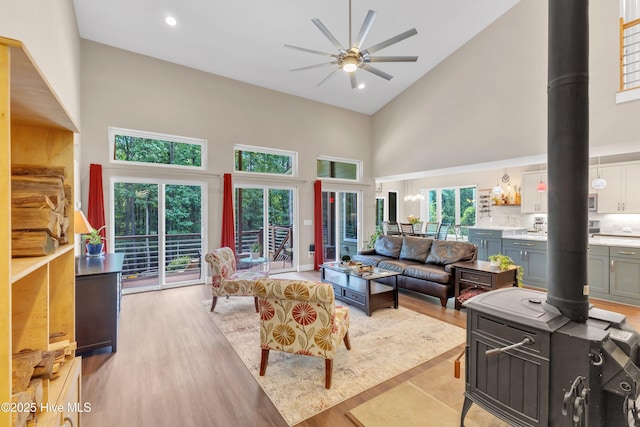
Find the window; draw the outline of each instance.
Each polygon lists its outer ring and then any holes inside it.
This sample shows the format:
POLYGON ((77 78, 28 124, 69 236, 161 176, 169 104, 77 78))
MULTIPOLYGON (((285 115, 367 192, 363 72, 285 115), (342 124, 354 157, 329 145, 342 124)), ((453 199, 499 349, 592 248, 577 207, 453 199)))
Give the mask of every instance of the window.
MULTIPOLYGON (((429 222, 440 222, 455 225, 460 225, 467 226, 476 224, 476 212, 475 203, 477 188, 473 186, 458 187, 428 190, 428 196, 424 203, 427 205, 424 207, 427 212, 422 214, 429 222)), ((452 234, 455 231, 451 230, 452 234)))
POLYGON ((345 180, 356 181, 361 181, 361 161, 350 160, 324 157, 318 157, 317 162, 317 178, 324 178, 345 180))
POLYGON ((376 197, 376 230, 378 231, 382 231, 383 229, 384 213, 384 209, 385 201, 383 197, 376 197))
POLYGON ((343 224, 342 231, 343 229, 343 237, 345 241, 353 242, 357 242, 358 236, 357 223, 358 225, 357 193, 351 192, 342 192, 342 202, 343 212, 342 216, 343 224))
POLYGON ((110 155, 113 163, 120 163, 141 164, 153 166, 202 169, 205 162, 206 140, 147 132, 109 127, 110 155))
POLYGON ((617 102, 622 102, 640 98, 640 0, 620 0, 620 9, 621 13, 620 22, 620 92, 617 97, 617 102))
POLYGON ((235 172, 243 172, 295 176, 297 175, 297 153, 283 150, 270 149, 258 147, 235 145, 234 150, 235 172))

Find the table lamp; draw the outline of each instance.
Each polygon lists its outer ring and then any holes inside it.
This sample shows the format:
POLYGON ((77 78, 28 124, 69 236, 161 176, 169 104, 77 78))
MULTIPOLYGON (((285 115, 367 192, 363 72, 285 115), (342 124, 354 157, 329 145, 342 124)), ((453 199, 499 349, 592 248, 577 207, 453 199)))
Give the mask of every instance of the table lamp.
MULTIPOLYGON (((83 234, 87 234, 91 232, 92 228, 85 216, 83 212, 79 210, 74 210, 74 233, 82 235, 83 234)), ((86 247, 84 243, 81 238, 80 244, 81 242, 81 255, 84 255, 86 252, 86 247)))

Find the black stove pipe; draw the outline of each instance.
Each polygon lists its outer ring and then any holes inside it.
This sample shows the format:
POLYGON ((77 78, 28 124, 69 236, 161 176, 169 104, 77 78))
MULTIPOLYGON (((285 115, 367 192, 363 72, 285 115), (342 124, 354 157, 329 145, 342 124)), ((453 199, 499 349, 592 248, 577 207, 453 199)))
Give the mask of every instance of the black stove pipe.
POLYGON ((587 280, 588 214, 589 120, 588 77, 588 0, 549 0, 548 79, 548 250, 549 282, 547 303, 558 309, 563 315, 576 322, 586 322, 589 308, 587 280))

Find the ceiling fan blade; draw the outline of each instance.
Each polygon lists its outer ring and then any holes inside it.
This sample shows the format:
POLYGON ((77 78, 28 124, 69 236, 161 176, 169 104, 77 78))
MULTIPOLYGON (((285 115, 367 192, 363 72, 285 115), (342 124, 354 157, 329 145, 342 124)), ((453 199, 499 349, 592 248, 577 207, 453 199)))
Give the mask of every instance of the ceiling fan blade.
POLYGON ((290 71, 299 71, 311 69, 324 67, 328 65, 335 65, 339 63, 337 61, 333 61, 331 62, 325 63, 308 66, 297 68, 289 70, 290 71))
POLYGON ((320 86, 332 76, 339 70, 341 69, 339 67, 334 70, 321 81, 315 86, 318 87, 320 86))
POLYGON ((379 76, 387 80, 390 80, 394 77, 386 73, 381 70, 371 66, 367 64, 364 64, 360 66, 363 69, 379 76))
POLYGON ((374 10, 369 10, 367 14, 359 32, 352 46, 360 50, 363 42, 367 35, 375 19, 377 12, 373 11, 374 10))
POLYGON ((285 47, 309 53, 338 58, 338 55, 309 49, 290 45, 285 44, 284 47, 285 47))
POLYGON ((370 47, 363 51, 363 55, 366 52, 370 54, 383 49, 398 42, 417 34, 417 30, 414 28, 406 31, 389 39, 370 47))
POLYGON ((349 74, 349 76, 352 90, 358 87, 356 76, 356 72, 352 72, 347 74, 349 74))
POLYGON ((320 30, 331 42, 339 51, 343 51, 345 50, 340 44, 337 40, 332 34, 324 25, 320 20, 316 18, 317 19, 312 19, 312 21, 320 30))
POLYGON ((419 56, 368 56, 363 58, 364 62, 416 62, 419 56))

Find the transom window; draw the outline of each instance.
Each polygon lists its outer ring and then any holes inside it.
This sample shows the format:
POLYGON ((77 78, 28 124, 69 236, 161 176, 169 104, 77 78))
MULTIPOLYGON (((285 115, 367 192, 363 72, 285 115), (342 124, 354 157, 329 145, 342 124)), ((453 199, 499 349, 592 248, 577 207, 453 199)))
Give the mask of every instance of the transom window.
POLYGON ((143 165, 194 169, 203 169, 203 164, 206 164, 206 140, 187 137, 178 136, 142 131, 110 127, 109 131, 110 151, 111 162, 116 163, 145 164, 143 165))
POLYGON ((319 178, 354 181, 361 181, 362 162, 358 160, 354 160, 334 158, 330 157, 320 156, 317 160, 317 177, 319 178))
POLYGON ((235 172, 242 172, 297 176, 297 153, 289 151, 239 145, 234 146, 235 166, 235 172))

